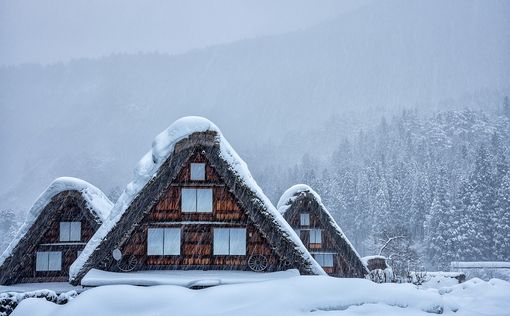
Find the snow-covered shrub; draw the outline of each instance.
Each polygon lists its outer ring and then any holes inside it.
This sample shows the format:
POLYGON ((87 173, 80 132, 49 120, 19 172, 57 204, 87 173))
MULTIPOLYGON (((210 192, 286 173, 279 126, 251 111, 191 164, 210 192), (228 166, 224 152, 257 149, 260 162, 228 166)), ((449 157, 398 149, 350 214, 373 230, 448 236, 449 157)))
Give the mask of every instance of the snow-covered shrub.
POLYGON ((76 291, 70 291, 58 294, 54 291, 50 290, 39 290, 35 291, 20 293, 14 292, 0 293, 0 316, 5 316, 10 315, 19 303, 23 300, 27 298, 43 298, 50 302, 52 302, 60 305, 65 304, 76 297, 78 295, 76 291))

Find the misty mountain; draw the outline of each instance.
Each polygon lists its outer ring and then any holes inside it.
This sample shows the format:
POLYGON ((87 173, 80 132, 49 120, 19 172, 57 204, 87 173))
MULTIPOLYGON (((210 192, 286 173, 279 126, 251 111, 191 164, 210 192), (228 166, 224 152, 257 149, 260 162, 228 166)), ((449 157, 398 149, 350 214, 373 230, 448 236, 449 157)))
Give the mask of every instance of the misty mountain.
POLYGON ((158 53, 120 54, 102 58, 77 60, 65 64, 39 65, 30 64, 0 68, 0 137, 4 147, 0 156, 0 208, 11 208, 24 211, 53 178, 64 175, 81 177, 108 192, 127 183, 136 162, 149 147, 153 137, 177 118, 186 115, 203 115, 214 121, 246 160, 255 175, 268 166, 295 164, 306 153, 319 158, 329 155, 340 138, 352 136, 378 122, 383 114, 390 115, 406 108, 417 108, 422 113, 467 107, 494 109, 510 91, 510 17, 510 4, 506 1, 436 1, 429 2, 397 1, 377 2, 309 29, 276 36, 256 38, 173 56, 158 53))

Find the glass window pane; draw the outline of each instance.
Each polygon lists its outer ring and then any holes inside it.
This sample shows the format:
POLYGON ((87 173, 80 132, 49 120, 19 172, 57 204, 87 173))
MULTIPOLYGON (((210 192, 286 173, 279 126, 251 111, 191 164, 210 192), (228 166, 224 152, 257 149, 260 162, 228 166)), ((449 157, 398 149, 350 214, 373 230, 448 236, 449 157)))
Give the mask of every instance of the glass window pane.
POLYGON ((81 222, 71 222, 70 225, 70 241, 80 241, 81 239, 81 222))
POLYGON ((246 253, 246 229, 244 228, 234 228, 230 229, 230 254, 233 255, 245 255, 246 253))
POLYGON ((150 255, 163 255, 163 242, 164 230, 160 228, 149 228, 148 230, 147 245, 147 254, 150 255))
POLYGON ((191 180, 205 180, 205 163, 191 163, 191 180))
POLYGON ((61 261, 62 257, 61 252, 49 252, 48 255, 48 270, 51 271, 60 271, 61 269, 61 261))
POLYGON ((60 222, 60 241, 69 241, 70 235, 70 222, 60 222))
POLYGON ((166 228, 164 232, 164 255, 180 255, 181 235, 181 229, 179 228, 166 228))
POLYGON ((304 213, 300 215, 300 224, 303 226, 309 226, 310 222, 310 218, 308 213, 304 213))
POLYGON ((37 252, 36 255, 36 271, 47 271, 48 269, 48 252, 37 252))
POLYGON ((319 229, 311 229, 310 232, 310 243, 321 243, 321 230, 319 229))
POLYGON ((212 195, 212 189, 197 189, 197 212, 212 212, 212 206, 213 202, 212 195))
POLYGON ((333 254, 325 254, 324 257, 324 265, 322 266, 327 267, 333 267, 333 254))
POLYGON ((229 253, 229 229, 219 228, 215 228, 214 230, 213 243, 213 254, 216 255, 228 255, 229 253))
POLYGON ((197 207, 196 200, 196 189, 183 188, 181 191, 181 206, 182 212, 196 212, 197 207))

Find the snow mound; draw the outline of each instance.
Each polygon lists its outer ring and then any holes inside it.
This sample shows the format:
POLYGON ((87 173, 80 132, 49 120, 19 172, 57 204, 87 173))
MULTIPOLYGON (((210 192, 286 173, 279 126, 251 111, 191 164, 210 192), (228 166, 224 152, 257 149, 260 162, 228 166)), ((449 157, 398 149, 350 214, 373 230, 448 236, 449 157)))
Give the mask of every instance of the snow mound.
POLYGON ((142 316, 147 315, 248 315, 308 315, 312 312, 322 315, 426 315, 443 313, 449 315, 467 316, 476 315, 507 315, 510 308, 510 283, 499 280, 484 281, 478 280, 440 290, 434 289, 421 289, 410 284, 378 284, 362 279, 342 279, 323 276, 299 276, 290 278, 263 282, 218 286, 196 291, 177 286, 167 285, 144 287, 126 285, 104 286, 91 289, 81 294, 69 304, 63 305, 49 304, 45 301, 29 299, 22 301, 12 316, 49 316, 71 315, 75 316, 104 315, 142 316))
POLYGON ((324 271, 308 252, 295 232, 275 208, 253 178, 246 164, 239 156, 223 136, 219 128, 206 118, 195 116, 179 118, 165 130, 155 137, 151 150, 144 155, 135 168, 133 181, 129 183, 114 206, 107 220, 96 232, 77 259, 70 267, 70 281, 75 278, 90 256, 100 243, 115 226, 129 206, 151 179, 156 176, 161 166, 168 158, 173 151, 176 143, 194 133, 211 131, 216 132, 220 147, 221 158, 227 162, 231 169, 257 196, 263 204, 266 210, 275 220, 278 226, 282 228, 290 237, 298 249, 309 262, 314 273, 325 275, 324 271))
POLYGON ((46 207, 53 197, 64 191, 78 191, 82 195, 94 216, 102 222, 108 217, 109 213, 113 206, 113 204, 100 189, 85 181, 77 178, 67 177, 61 177, 54 180, 42 194, 40 195, 31 208, 28 213, 24 223, 20 228, 16 236, 0 257, 0 266, 4 263, 5 259, 11 255, 13 250, 19 242, 27 233, 41 213, 44 208, 46 207))
POLYGON ((87 287, 91 287, 109 285, 136 285, 141 286, 164 285, 176 285, 190 288, 196 286, 214 286, 219 285, 267 281, 270 280, 294 277, 300 275, 299 271, 295 269, 274 272, 262 273, 247 271, 211 270, 206 271, 198 270, 161 270, 125 272, 108 272, 95 269, 91 269, 82 280, 81 285, 87 287))

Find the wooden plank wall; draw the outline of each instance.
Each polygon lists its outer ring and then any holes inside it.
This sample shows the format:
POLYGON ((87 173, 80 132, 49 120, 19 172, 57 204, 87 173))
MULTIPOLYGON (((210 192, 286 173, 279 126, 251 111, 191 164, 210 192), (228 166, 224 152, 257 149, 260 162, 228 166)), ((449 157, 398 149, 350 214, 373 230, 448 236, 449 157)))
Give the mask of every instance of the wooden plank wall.
MULTIPOLYGON (((138 264, 137 270, 177 269, 226 270, 249 270, 247 260, 252 254, 263 254, 268 258, 269 264, 268 271, 273 271, 279 268, 279 260, 267 241, 253 224, 242 209, 231 192, 224 185, 220 177, 201 155, 196 154, 184 166, 175 183, 172 183, 169 189, 137 228, 134 233, 121 249, 125 257, 132 255, 136 256, 138 264), (148 227, 176 227, 182 229, 181 238, 181 254, 177 256, 147 256, 147 231, 148 227), (236 228, 245 227, 247 231, 247 254, 243 256, 223 256, 213 255, 213 228, 225 228, 227 227, 236 228), (213 213, 181 213, 180 191, 184 187, 198 188, 209 187, 213 189, 213 213), (190 162, 206 162, 206 181, 190 181, 190 162)), ((108 270, 117 271, 116 262, 112 262, 108 270)))
POLYGON ((314 252, 332 252, 336 254, 333 256, 334 262, 333 267, 324 267, 325 272, 333 276, 344 276, 348 274, 348 265, 345 259, 338 252, 335 246, 332 235, 327 228, 323 226, 318 215, 315 211, 310 210, 304 205, 299 205, 299 207, 294 207, 289 211, 290 213, 285 214, 285 218, 293 229, 300 229, 300 238, 309 251, 314 252), (318 244, 310 243, 310 229, 321 229, 322 244, 318 244), (310 226, 300 226, 300 216, 301 212, 298 210, 302 210, 302 213, 309 213, 310 217, 310 226))
POLYGON ((85 244, 92 236, 97 228, 97 224, 92 224, 89 216, 84 213, 89 210, 83 210, 74 199, 66 198, 61 198, 61 203, 60 210, 56 212, 50 222, 44 223, 49 227, 35 248, 24 255, 29 258, 28 262, 19 273, 19 278, 17 282, 23 283, 32 282, 66 282, 69 278, 69 268, 76 259, 79 251, 83 250, 85 244), (62 251, 62 269, 59 271, 36 271, 36 251, 62 251), (81 244, 65 245, 43 245, 50 244, 60 243, 60 221, 81 221, 81 244))

